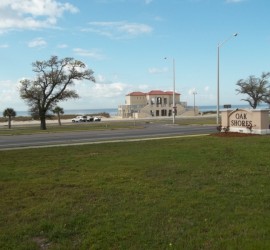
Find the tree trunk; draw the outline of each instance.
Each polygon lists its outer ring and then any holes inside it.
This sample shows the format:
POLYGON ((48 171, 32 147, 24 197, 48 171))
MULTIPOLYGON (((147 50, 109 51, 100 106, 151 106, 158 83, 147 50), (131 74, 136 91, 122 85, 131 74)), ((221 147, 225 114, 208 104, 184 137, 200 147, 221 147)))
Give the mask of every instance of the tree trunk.
POLYGON ((58 122, 59 126, 61 126, 61 122, 60 115, 58 112, 58 122))
POLYGON ((8 128, 11 129, 11 116, 8 116, 8 128))
POLYGON ((40 114, 40 129, 42 130, 46 130, 46 113, 42 114, 40 114))

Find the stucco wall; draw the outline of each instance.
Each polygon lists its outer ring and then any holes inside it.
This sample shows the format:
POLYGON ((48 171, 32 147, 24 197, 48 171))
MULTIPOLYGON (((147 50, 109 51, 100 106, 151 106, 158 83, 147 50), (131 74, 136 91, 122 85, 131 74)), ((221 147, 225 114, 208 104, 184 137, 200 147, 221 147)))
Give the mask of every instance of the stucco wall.
POLYGON ((221 125, 223 128, 227 128, 232 132, 252 133, 257 134, 268 134, 270 133, 269 124, 269 110, 265 110, 243 109, 237 109, 235 110, 222 110, 221 113, 221 125))

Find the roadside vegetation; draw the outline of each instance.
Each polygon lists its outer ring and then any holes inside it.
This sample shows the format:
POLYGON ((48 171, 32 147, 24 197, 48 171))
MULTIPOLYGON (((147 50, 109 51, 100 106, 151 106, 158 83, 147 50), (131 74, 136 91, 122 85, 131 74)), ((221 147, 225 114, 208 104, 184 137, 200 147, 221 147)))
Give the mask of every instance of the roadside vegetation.
POLYGON ((79 98, 78 92, 74 89, 75 81, 79 82, 85 80, 95 83, 94 72, 90 69, 86 69, 86 65, 82 62, 69 57, 60 59, 56 56, 51 56, 49 60, 41 61, 36 61, 32 63, 32 70, 36 75, 35 79, 21 79, 19 88, 20 96, 26 103, 28 106, 31 114, 39 117, 41 130, 46 130, 46 118, 49 112, 53 110, 57 107, 59 102, 79 98))
MULTIPOLYGON (((53 124, 47 123, 47 129, 42 131, 38 124, 27 124, 12 126, 12 129, 8 129, 7 123, 0 125, 0 135, 16 135, 23 134, 44 133, 67 132, 74 131, 97 130, 112 129, 135 128, 141 128, 151 123, 167 124, 171 124, 172 122, 170 118, 164 119, 138 119, 116 120, 105 120, 105 119, 100 122, 89 122, 71 123, 71 119, 75 117, 74 115, 61 115, 62 122, 62 126, 58 126, 57 122, 53 124), (63 123, 63 119, 70 119, 70 123, 63 123)), ((215 117, 211 117, 201 117, 179 118, 175 119, 175 125, 183 126, 186 125, 214 125, 216 121, 215 122, 215 117)), ((102 113, 103 114, 91 114, 90 116, 106 117, 106 114, 102 113)), ((15 117, 14 120, 18 119, 20 117, 15 117)), ((53 119, 57 120, 56 115, 53 119)), ((29 121, 27 120, 17 120, 20 121, 29 121)), ((1 123, 1 117, 0 120, 1 123)))
POLYGON ((248 102, 249 105, 254 109, 256 109, 259 104, 264 103, 270 105, 270 81, 269 83, 270 72, 262 72, 261 77, 257 77, 252 75, 250 76, 246 79, 241 79, 237 81, 236 86, 237 84, 237 88, 236 90, 237 94, 243 94, 248 97, 241 99, 242 100, 248 102))
MULTIPOLYGON (((28 121, 37 120, 37 121, 39 120, 32 117, 30 115, 28 116, 17 116, 12 118, 13 121, 28 121)), ((91 116, 97 116, 101 117, 110 118, 110 114, 106 112, 103 112, 101 113, 86 114, 84 115, 91 116)), ((70 120, 75 117, 79 115, 80 114, 61 114, 61 119, 70 119, 70 120)), ((58 115, 49 114, 48 116, 47 114, 47 120, 56 120, 58 119, 58 115)), ((6 117, 0 117, 0 122, 7 122, 8 120, 8 118, 6 117)))
POLYGON ((211 136, 127 143, 118 143, 22 150, 0 151, 0 209, 0 249, 156 249, 270 249, 269 235, 270 223, 269 195, 270 189, 269 136, 255 136, 236 138, 227 138, 211 136))

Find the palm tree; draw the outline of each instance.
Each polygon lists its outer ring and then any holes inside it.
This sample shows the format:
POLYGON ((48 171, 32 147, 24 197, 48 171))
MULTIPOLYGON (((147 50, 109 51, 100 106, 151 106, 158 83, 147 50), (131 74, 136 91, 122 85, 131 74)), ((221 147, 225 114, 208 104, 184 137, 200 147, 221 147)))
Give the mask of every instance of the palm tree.
POLYGON ((8 128, 11 129, 11 121, 12 117, 15 117, 16 115, 16 111, 15 113, 14 109, 10 108, 8 108, 4 110, 3 115, 4 117, 8 117, 8 128))
POLYGON ((53 113, 57 114, 58 119, 58 123, 61 127, 61 123, 60 114, 64 114, 64 112, 63 108, 62 108, 58 106, 56 106, 53 110, 52 109, 53 113))

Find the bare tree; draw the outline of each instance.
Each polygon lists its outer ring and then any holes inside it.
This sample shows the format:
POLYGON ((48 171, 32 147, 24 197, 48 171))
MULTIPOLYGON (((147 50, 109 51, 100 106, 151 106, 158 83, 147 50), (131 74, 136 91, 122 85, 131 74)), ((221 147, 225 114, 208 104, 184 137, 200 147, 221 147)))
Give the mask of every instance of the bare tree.
POLYGON ((268 79, 270 76, 270 72, 266 73, 262 73, 261 77, 250 76, 248 79, 244 80, 243 79, 239 80, 236 85, 240 88, 236 89, 236 90, 238 94, 244 94, 248 95, 248 97, 244 99, 240 99, 246 101, 247 101, 252 108, 255 109, 260 103, 265 102, 268 98, 269 100, 269 94, 270 94, 268 90, 269 86, 269 82, 268 79))
POLYGON ((270 110, 270 90, 269 88, 268 93, 264 100, 265 103, 268 104, 270 110))
POLYGON ((74 98, 79 98, 79 96, 75 90, 71 90, 70 87, 74 85, 74 80, 87 80, 95 82, 95 79, 93 75, 93 71, 89 69, 85 69, 86 67, 84 63, 69 57, 59 60, 57 56, 52 56, 48 61, 37 61, 32 64, 33 70, 37 75, 35 80, 25 79, 20 82, 20 95, 27 103, 31 111, 37 111, 40 121, 40 127, 42 130, 46 130, 46 115, 48 111, 53 109, 57 104, 59 102, 74 98))
POLYGON ((15 117, 16 115, 16 111, 15 113, 14 109, 10 108, 8 108, 4 110, 3 115, 4 117, 8 117, 8 128, 11 129, 11 123, 12 117, 15 117))

